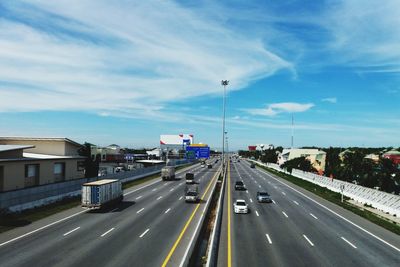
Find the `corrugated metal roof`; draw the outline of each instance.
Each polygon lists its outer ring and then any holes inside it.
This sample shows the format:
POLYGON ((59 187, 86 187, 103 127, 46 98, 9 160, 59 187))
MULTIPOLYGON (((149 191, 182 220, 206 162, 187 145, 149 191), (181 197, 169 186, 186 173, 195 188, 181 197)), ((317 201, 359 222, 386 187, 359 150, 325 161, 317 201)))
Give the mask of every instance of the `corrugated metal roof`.
POLYGON ((11 140, 20 141, 62 141, 70 143, 77 146, 82 146, 82 145, 72 140, 67 138, 57 137, 48 137, 44 138, 36 137, 0 137, 0 142, 3 141, 13 141, 11 140))
POLYGON ((24 149, 33 148, 36 146, 28 145, 0 145, 0 152, 10 151, 15 150, 19 150, 24 149))

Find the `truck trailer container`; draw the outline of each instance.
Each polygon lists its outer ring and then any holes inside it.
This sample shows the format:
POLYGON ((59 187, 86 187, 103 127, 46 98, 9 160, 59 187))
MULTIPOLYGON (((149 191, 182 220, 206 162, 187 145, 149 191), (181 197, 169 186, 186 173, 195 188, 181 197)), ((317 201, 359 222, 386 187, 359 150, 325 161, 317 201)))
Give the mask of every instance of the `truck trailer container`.
POLYGON ((83 184, 82 187, 82 207, 93 208, 100 208, 106 205, 111 204, 117 202, 121 202, 123 198, 122 187, 121 181, 114 179, 105 179, 83 184))
POLYGON ((167 166, 162 168, 161 173, 162 180, 174 180, 175 178, 175 167, 171 166, 167 166))

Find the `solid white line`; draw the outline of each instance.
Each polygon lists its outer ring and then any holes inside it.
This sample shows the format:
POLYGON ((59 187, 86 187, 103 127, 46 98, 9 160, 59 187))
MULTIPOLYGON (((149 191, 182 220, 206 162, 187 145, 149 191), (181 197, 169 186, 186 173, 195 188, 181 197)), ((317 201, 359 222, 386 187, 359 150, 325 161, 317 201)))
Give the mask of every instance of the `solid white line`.
POLYGON ((103 237, 115 229, 116 228, 111 228, 111 229, 102 234, 101 237, 103 237))
POLYGON ((268 240, 269 244, 272 244, 272 242, 268 234, 266 234, 266 236, 268 240))
POLYGON ((300 204, 296 201, 292 201, 297 205, 298 205, 300 204))
POLYGON ((308 242, 311 246, 315 246, 314 245, 309 239, 306 235, 303 234, 303 236, 308 242))
POLYGON ((311 213, 309 214, 314 218, 318 220, 318 218, 314 215, 311 213))
POLYGON ((81 211, 76 213, 59 220, 44 226, 32 231, 17 237, 7 241, 0 244, 0 247, 5 245, 11 242, 18 240, 22 238, 30 235, 37 232, 49 227, 58 223, 66 220, 76 216, 82 213, 88 212, 86 211, 88 210, 83 210, 81 211))
POLYGON ((284 195, 286 195, 286 193, 284 192, 281 193, 284 195))
POLYGON ((156 200, 160 200, 162 197, 163 196, 159 196, 156 200))
POLYGON ((280 183, 291 189, 306 198, 323 208, 340 218, 357 228, 362 231, 366 233, 385 244, 399 252, 400 252, 400 248, 397 247, 384 240, 376 235, 372 233, 360 226, 346 218, 327 207, 301 192, 279 180, 276 178, 269 175, 268 176, 280 183))
POLYGON ((62 235, 65 236, 66 236, 75 231, 81 228, 79 227, 78 227, 62 235))
POLYGON ((255 211, 257 216, 259 216, 259 215, 258 211, 255 211))
POLYGON ((142 199, 142 196, 138 196, 137 198, 136 196, 136 200, 140 199, 141 197, 142 199))
POLYGON ((168 208, 165 212, 165 214, 169 212, 170 210, 170 208, 168 208))
POLYGON ((138 211, 137 210, 137 214, 143 211, 145 209, 143 208, 138 211))
POLYGON ((252 204, 253 201, 250 197, 250 201, 252 204))
POLYGON ((151 229, 148 229, 144 231, 139 237, 141 238, 151 229))
POLYGON ((284 212, 282 210, 283 215, 287 218, 288 218, 288 215, 284 212))
POLYGON ((343 240, 351 246, 356 249, 358 248, 353 244, 347 240, 343 237, 340 238, 343 240))
POLYGON ((181 200, 182 200, 183 196, 182 196, 178 199, 181 200))

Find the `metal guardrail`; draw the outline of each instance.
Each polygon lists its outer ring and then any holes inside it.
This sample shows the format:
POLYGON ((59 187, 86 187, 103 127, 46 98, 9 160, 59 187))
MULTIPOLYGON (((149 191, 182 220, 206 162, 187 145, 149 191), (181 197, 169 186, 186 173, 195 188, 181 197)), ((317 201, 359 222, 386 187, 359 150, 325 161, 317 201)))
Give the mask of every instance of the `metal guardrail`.
MULTIPOLYGON (((82 184, 102 179, 119 179, 123 183, 142 178, 142 177, 158 173, 162 170, 163 164, 139 169, 131 171, 107 175, 99 177, 85 178, 78 179, 56 183, 41 185, 33 187, 4 192, 0 192, 0 209, 8 209, 11 211, 20 211, 42 205, 49 204, 67 197, 80 196, 82 184)), ((188 164, 185 161, 182 165, 188 164)))
POLYGON ((400 196, 365 187, 358 185, 316 174, 302 171, 303 170, 294 169, 289 173, 279 167, 279 165, 271 163, 267 163, 267 164, 252 160, 250 160, 260 165, 282 172, 289 174, 293 176, 327 188, 332 191, 341 193, 343 188, 343 195, 361 203, 369 205, 377 209, 395 216, 400 216, 400 196))
POLYGON ((215 222, 212 230, 211 237, 208 249, 206 267, 213 267, 217 266, 218 253, 220 234, 221 236, 222 219, 222 215, 223 207, 225 192, 225 184, 227 172, 225 169, 223 180, 222 178, 222 183, 219 198, 217 209, 215 222))

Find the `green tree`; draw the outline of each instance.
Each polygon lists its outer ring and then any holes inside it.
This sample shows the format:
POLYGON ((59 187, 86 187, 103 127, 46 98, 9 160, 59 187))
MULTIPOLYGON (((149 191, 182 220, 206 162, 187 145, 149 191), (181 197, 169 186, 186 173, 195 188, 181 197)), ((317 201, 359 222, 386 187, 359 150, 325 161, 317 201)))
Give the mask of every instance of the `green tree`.
POLYGON ((93 160, 92 158, 91 151, 92 144, 85 142, 84 144, 78 152, 80 156, 86 157, 85 158, 84 162, 85 172, 85 178, 97 177, 98 176, 100 157, 100 155, 96 155, 93 160))
POLYGON ((308 172, 316 172, 316 171, 313 167, 310 161, 304 157, 299 157, 291 160, 286 161, 282 166, 282 167, 287 169, 287 171, 291 172, 293 168, 299 169, 308 172))

